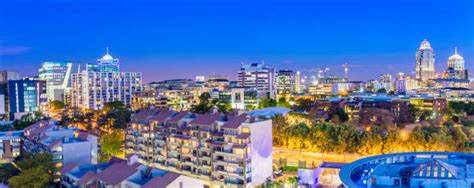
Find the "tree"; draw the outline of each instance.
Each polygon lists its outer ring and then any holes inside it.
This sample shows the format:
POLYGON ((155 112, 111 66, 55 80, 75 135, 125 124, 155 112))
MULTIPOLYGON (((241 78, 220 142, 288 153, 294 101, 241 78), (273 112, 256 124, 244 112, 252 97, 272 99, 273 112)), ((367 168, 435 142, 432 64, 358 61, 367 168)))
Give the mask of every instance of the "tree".
POLYGON ((294 106, 294 110, 297 110, 309 112, 311 109, 313 105, 313 101, 309 99, 300 98, 295 101, 296 105, 294 106))
POLYGON ((195 113, 202 114, 209 112, 209 111, 214 105, 214 104, 210 102, 211 97, 209 93, 207 92, 203 92, 199 97, 199 104, 192 106, 192 107, 191 111, 195 113))
POLYGON ((274 146, 279 146, 283 145, 285 137, 285 130, 287 129, 288 125, 288 124, 285 117, 280 115, 277 115, 272 118, 272 128, 273 142, 274 146))
POLYGON ((44 152, 46 153, 38 153, 33 155, 29 154, 25 154, 25 157, 18 162, 17 165, 21 170, 20 174, 9 179, 8 182, 11 187, 45 187, 50 184, 53 179, 53 174, 56 170, 53 160, 52 154, 44 152))
POLYGON ((64 102, 57 100, 52 100, 54 101, 50 101, 49 104, 50 109, 54 112, 58 112, 64 109, 65 105, 64 102))
POLYGON ((408 107, 410 115, 413 121, 416 121, 418 117, 419 111, 420 111, 415 105, 411 104, 410 103, 408 107))
POLYGON ((104 104, 103 111, 106 112, 114 111, 115 110, 126 109, 124 104, 120 101, 112 101, 114 102, 109 102, 104 104))
POLYGON ((36 123, 36 119, 34 118, 32 114, 24 114, 19 120, 15 120, 13 123, 13 126, 15 130, 22 130, 27 127, 35 123, 36 123))
POLYGON ((289 103, 288 101, 287 103, 286 97, 280 97, 277 103, 277 106, 288 108, 292 107, 291 106, 289 103))
POLYGON ((260 99, 259 104, 259 108, 263 108, 274 107, 277 105, 277 101, 276 101, 273 99, 267 96, 268 97, 262 97, 264 98, 260 99))
POLYGON ((9 179, 14 176, 18 175, 20 171, 13 165, 10 163, 5 163, 0 165, 0 180, 2 183, 6 183, 8 179, 9 179))
POLYGON ((228 111, 232 110, 232 106, 231 105, 228 101, 224 100, 219 100, 216 102, 216 106, 220 112, 225 113, 230 112, 228 111))
POLYGON ((199 99, 200 103, 205 104, 209 104, 210 102, 209 100, 211 99, 211 95, 207 92, 203 92, 199 97, 199 99))
POLYGON ((375 132, 364 132, 362 135, 360 148, 359 146, 358 151, 358 153, 368 156, 373 155, 377 155, 381 153, 382 153, 382 148, 383 148, 381 143, 383 143, 383 139, 382 135, 375 132))
POLYGON ((387 93, 387 90, 385 88, 381 88, 376 91, 379 93, 387 93))
POLYGON ((347 114, 344 110, 344 109, 340 107, 336 107, 338 108, 335 108, 334 112, 330 114, 329 118, 333 123, 338 124, 345 122, 349 120, 349 116, 347 114))
MULTIPOLYGON (((110 128, 115 129, 122 129, 126 128, 127 123, 131 121, 131 112, 127 109, 123 103, 119 101, 115 101, 115 102, 106 103, 103 108, 103 112, 100 116, 97 121, 98 121, 97 124, 101 127, 107 130, 110 128)), ((81 122, 84 122, 84 115, 81 114, 81 118, 82 118, 81 122)))
POLYGON ((113 156, 118 156, 123 155, 124 149, 124 144, 123 146, 124 140, 124 135, 122 130, 115 130, 114 132, 107 134, 103 135, 100 140, 101 142, 101 154, 100 161, 104 162, 109 160, 113 156))

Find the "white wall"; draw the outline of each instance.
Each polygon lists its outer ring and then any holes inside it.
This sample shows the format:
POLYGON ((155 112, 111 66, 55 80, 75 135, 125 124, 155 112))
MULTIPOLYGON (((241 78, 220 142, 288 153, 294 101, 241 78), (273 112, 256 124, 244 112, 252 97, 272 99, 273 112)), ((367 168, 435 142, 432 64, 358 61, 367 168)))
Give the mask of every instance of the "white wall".
POLYGON ((180 186, 180 182, 182 182, 182 188, 203 188, 205 184, 204 185, 204 181, 194 178, 182 175, 181 175, 167 186, 167 188, 181 188, 180 186))
POLYGON ((63 144, 63 163, 65 164, 73 162, 82 165, 90 164, 91 160, 91 150, 90 143, 86 141, 81 141, 83 142, 76 142, 63 144))
POLYGON ((266 182, 267 178, 272 177, 273 172, 272 143, 272 120, 264 120, 266 121, 257 122, 247 125, 250 129, 251 137, 251 149, 250 153, 251 157, 251 171, 252 182, 251 187, 259 185, 266 182))

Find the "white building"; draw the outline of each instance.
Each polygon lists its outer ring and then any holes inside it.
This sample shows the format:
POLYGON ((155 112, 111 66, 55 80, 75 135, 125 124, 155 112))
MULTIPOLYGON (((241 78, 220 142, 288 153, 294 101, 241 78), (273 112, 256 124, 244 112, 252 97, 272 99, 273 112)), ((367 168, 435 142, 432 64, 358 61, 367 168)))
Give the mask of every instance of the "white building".
POLYGON ((47 89, 47 93, 48 101, 58 100, 61 101, 65 101, 65 96, 67 91, 70 86, 73 63, 69 62, 44 62, 39 70, 39 78, 46 81, 47 89))
POLYGON ((9 71, 0 71, 0 82, 11 80, 18 80, 20 79, 20 75, 18 73, 9 71))
POLYGON ((263 63, 253 63, 251 64, 243 64, 238 74, 238 86, 245 87, 256 88, 258 92, 260 97, 269 96, 274 99, 275 95, 275 76, 274 69, 264 65, 263 63))
POLYGON ((73 162, 79 164, 97 163, 97 154, 98 150, 97 145, 98 141, 96 136, 71 128, 64 128, 56 126, 52 121, 41 121, 24 129, 24 139, 23 148, 28 151, 33 152, 51 152, 53 155, 53 159, 56 163, 60 163, 56 166, 61 167, 65 164, 73 162))
POLYGON ((460 55, 458 53, 457 48, 455 48, 455 51, 453 55, 449 57, 448 62, 448 68, 446 71, 446 76, 447 78, 456 79, 468 79, 469 77, 468 72, 465 68, 465 63, 464 58, 460 55))
POLYGON ((434 51, 429 42, 425 39, 421 44, 416 53, 416 79, 422 81, 427 81, 431 79, 435 78, 435 55, 434 51))
MULTIPOLYGON (((119 101, 123 102, 127 106, 131 106, 133 94, 142 92, 142 74, 139 72, 118 72, 109 67, 103 69, 111 71, 94 71, 88 70, 72 74, 71 104, 75 107, 98 110, 103 108, 104 104, 110 102, 119 101)), ((107 59, 112 58, 108 53, 102 58, 107 59)))
POLYGON ((264 183, 267 179, 272 177, 272 121, 248 116, 247 114, 229 114, 225 117, 222 113, 202 114, 194 114, 184 111, 176 112, 165 109, 156 109, 150 108, 141 110, 132 116, 132 121, 126 131, 126 151, 138 155, 140 162, 160 168, 205 180, 210 187, 255 187, 264 183))

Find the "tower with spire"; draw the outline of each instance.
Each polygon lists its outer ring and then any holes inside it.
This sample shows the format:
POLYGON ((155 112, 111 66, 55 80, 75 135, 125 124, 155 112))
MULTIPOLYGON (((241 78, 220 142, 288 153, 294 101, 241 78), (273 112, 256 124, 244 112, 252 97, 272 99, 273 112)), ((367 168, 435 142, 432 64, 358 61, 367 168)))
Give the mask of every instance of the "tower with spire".
POLYGON ((457 47, 455 47, 454 52, 454 54, 448 58, 448 67, 445 73, 445 74, 447 78, 458 79, 468 79, 468 73, 466 69, 465 68, 465 63, 464 58, 460 55, 458 53, 457 47))
POLYGON ((89 64, 87 65, 87 69, 88 71, 99 72, 119 72, 120 70, 120 66, 119 59, 115 58, 115 60, 109 53, 109 47, 106 48, 106 53, 102 58, 98 59, 97 60, 95 64, 89 64))
POLYGON ((435 78, 435 54, 433 49, 427 39, 424 39, 420 46, 417 50, 416 55, 416 79, 424 82, 435 78))

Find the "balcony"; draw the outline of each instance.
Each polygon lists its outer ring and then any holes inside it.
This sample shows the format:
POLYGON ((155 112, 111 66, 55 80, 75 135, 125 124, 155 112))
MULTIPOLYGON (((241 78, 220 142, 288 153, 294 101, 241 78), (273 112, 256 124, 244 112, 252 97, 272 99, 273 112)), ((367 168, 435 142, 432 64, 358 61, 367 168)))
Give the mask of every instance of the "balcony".
POLYGON ((239 179, 225 179, 225 184, 236 185, 243 185, 244 183, 244 181, 239 179))

